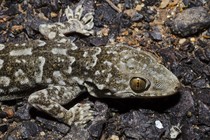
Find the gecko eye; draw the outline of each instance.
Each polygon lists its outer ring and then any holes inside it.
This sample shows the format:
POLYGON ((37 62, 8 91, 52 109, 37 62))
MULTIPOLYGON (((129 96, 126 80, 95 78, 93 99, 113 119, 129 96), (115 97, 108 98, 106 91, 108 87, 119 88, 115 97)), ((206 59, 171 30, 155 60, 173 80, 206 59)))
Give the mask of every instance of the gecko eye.
POLYGON ((149 85, 148 83, 147 85, 147 81, 145 79, 138 77, 133 77, 130 81, 130 86, 133 91, 137 93, 139 93, 147 89, 149 85))

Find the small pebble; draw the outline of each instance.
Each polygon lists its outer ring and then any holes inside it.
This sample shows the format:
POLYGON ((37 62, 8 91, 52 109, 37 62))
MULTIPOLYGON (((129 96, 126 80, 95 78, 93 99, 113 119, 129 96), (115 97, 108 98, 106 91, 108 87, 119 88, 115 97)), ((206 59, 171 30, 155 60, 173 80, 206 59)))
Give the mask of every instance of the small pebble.
POLYGON ((162 34, 159 32, 155 32, 157 31, 153 32, 150 32, 150 35, 153 40, 158 41, 162 41, 162 34))
POLYGON ((185 10, 177 15, 176 18, 175 18, 168 23, 168 25, 173 33, 181 36, 184 37, 190 36, 202 31, 210 26, 210 15, 206 9, 202 7, 193 7, 185 10))

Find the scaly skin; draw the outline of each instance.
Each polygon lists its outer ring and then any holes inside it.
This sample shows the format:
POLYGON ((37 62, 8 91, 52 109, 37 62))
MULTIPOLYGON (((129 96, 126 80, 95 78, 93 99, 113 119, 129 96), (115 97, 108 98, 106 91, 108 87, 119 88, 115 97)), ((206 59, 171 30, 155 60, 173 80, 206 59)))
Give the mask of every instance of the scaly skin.
POLYGON ((48 41, 34 40, 17 44, 0 44, 0 101, 9 100, 20 98, 30 95, 28 99, 29 103, 36 108, 44 111, 61 121, 70 125, 73 123, 78 124, 84 124, 93 118, 92 112, 90 104, 77 104, 68 110, 63 107, 62 105, 70 102, 79 95, 85 91, 87 91, 93 96, 101 98, 139 98, 162 97, 171 95, 175 93, 180 84, 175 75, 162 65, 158 63, 152 54, 123 44, 111 44, 103 47, 81 48, 78 47, 64 36, 64 34, 72 31, 72 25, 74 31, 88 35, 92 34, 93 21, 92 13, 88 13, 83 17, 81 17, 82 7, 80 4, 76 9, 75 16, 69 6, 66 10, 66 15, 68 19, 67 24, 60 23, 40 25, 40 32, 48 38, 48 41), (74 22, 81 26, 75 26, 74 22))

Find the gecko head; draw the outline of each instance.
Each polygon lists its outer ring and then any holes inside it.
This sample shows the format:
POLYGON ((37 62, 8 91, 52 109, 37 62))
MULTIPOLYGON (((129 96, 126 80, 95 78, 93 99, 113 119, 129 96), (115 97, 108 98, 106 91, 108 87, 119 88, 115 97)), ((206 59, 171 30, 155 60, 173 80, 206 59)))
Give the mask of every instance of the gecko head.
POLYGON ((162 97, 172 95, 176 93, 178 88, 180 87, 180 83, 176 76, 169 70, 163 65, 159 63, 156 57, 152 54, 148 52, 137 49, 129 48, 125 48, 118 54, 120 55, 119 60, 119 61, 116 66, 115 65, 118 74, 114 74, 116 75, 114 82, 111 84, 115 86, 110 87, 113 96, 118 97, 126 98, 127 97, 133 97, 137 98, 146 97, 150 98, 153 97, 162 97))
POLYGON ((152 55, 151 53, 138 49, 125 46, 118 46, 119 49, 110 51, 112 55, 116 54, 115 57, 111 57, 109 65, 106 66, 105 75, 100 76, 106 78, 99 78, 95 82, 96 88, 91 88, 95 90, 94 91, 89 88, 89 92, 94 96, 100 97, 117 98, 149 98, 162 97, 172 95, 176 93, 178 88, 180 87, 180 83, 176 76, 169 70, 163 65, 158 62, 157 58, 152 55), (111 63, 114 64, 109 70, 108 68, 110 67, 111 63))
POLYGON ((175 94, 180 86, 180 83, 176 76, 166 68, 162 65, 159 64, 157 71, 156 73, 154 68, 152 70, 154 74, 150 74, 149 72, 150 70, 144 72, 144 74, 140 73, 127 73, 120 78, 124 77, 125 80, 118 82, 116 81, 114 88, 109 88, 113 90, 110 90, 112 94, 114 97, 129 98, 152 98, 168 96, 175 94), (159 69, 161 69, 162 73, 158 73, 159 69))

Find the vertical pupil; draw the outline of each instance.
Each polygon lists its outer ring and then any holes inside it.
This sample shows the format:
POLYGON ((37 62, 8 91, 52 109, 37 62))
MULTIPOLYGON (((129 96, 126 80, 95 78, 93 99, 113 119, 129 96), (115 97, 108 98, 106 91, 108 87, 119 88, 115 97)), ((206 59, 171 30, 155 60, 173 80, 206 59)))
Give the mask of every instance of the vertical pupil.
POLYGON ((141 88, 140 87, 140 81, 141 80, 137 79, 137 89, 141 88))

